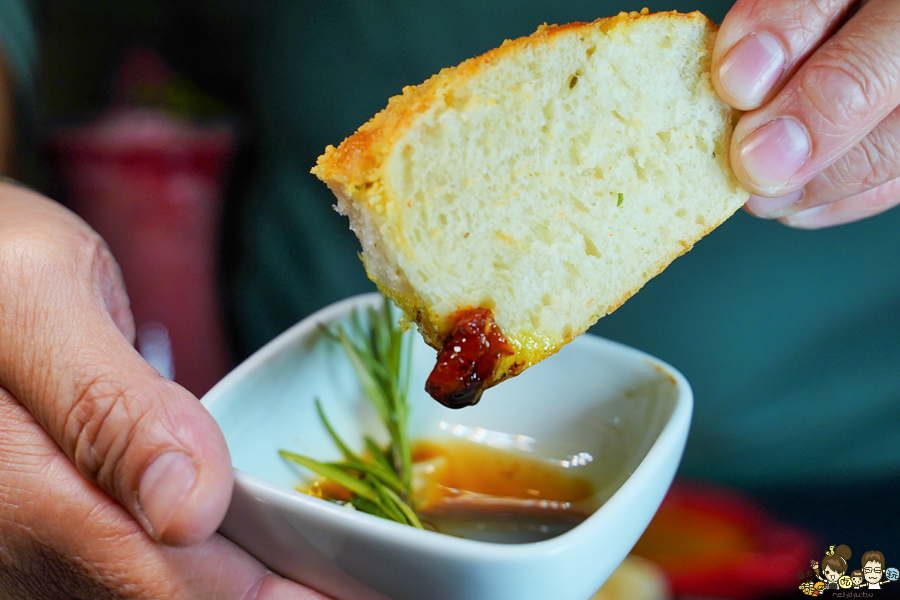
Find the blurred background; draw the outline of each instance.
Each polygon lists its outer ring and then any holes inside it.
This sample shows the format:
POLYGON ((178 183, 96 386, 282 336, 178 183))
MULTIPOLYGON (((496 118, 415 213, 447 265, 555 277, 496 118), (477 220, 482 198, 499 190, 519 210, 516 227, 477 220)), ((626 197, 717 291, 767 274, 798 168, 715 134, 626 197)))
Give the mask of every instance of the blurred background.
MULTIPOLYGON (((408 85, 546 23, 585 21, 643 7, 609 0, 428 1, 398 0, 156 0, 46 0, 28 4, 37 42, 33 60, 18 59, 19 84, 17 177, 76 210, 105 237, 122 268, 139 328, 139 349, 157 368, 199 396, 243 358, 307 314, 335 300, 370 289, 345 220, 332 210, 333 197, 308 171, 327 144, 338 144, 408 85)), ((900 467, 900 213, 896 210, 867 221, 820 232, 800 232, 738 213, 592 331, 657 355, 685 373, 697 396, 694 424, 678 483, 635 552, 649 559, 621 576, 627 584, 603 597, 764 598, 797 597, 812 559, 821 561, 830 544, 848 544, 858 556, 870 548, 883 551, 891 567, 900 559, 900 527, 896 522, 900 467), (663 583, 640 596, 636 581, 663 583)), ((646 2, 651 10, 700 10, 719 23, 731 1, 646 2)))

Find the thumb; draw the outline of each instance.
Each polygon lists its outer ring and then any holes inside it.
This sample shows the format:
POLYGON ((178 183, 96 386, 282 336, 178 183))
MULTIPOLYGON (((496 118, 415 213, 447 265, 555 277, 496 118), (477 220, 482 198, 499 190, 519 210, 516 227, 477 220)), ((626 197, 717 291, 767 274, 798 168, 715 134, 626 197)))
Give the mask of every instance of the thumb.
POLYGON ((103 242, 86 224, 60 206, 37 195, 12 186, 0 185, 0 386, 10 391, 30 412, 69 457, 83 475, 121 503, 155 539, 174 545, 190 545, 207 538, 220 524, 230 500, 232 476, 228 451, 219 427, 195 397, 176 384, 163 378, 139 356, 129 341, 134 328, 117 265, 103 242))

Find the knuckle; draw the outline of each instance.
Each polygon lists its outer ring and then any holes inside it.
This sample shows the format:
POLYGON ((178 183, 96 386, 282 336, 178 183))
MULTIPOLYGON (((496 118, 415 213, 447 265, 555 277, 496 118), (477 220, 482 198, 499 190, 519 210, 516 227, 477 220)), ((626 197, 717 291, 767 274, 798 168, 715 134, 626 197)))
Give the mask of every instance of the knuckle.
POLYGON ((840 158, 822 173, 823 183, 822 187, 826 188, 830 192, 831 196, 840 197, 844 196, 856 189, 859 185, 855 162, 851 154, 855 153, 855 150, 840 158))
POLYGON ((854 147, 824 172, 831 186, 845 195, 858 193, 878 186, 900 176, 900 110, 897 110, 874 129, 854 147))
POLYGON ((862 164, 860 181, 866 188, 875 187, 900 174, 894 172, 900 165, 891 159, 892 145, 888 142, 877 132, 872 132, 876 134, 862 140, 858 149, 862 164))
POLYGON ((854 76, 857 72, 833 66, 818 65, 811 68, 807 78, 801 83, 800 93, 811 109, 810 119, 814 129, 823 129, 839 136, 852 131, 856 125, 854 117, 866 115, 868 103, 864 90, 864 83, 854 76), (835 93, 827 93, 825 89, 834 90, 835 93))
POLYGON ((813 112, 814 118, 817 114, 836 135, 845 134, 859 129, 860 124, 868 122, 873 116, 883 112, 882 108, 886 103, 890 93, 889 74, 882 69, 882 64, 872 57, 868 49, 855 47, 860 45, 851 40, 821 50, 814 63, 809 65, 803 74, 798 93, 813 112))
POLYGON ((829 168, 823 172, 835 193, 842 197, 860 192, 875 186, 884 181, 882 168, 874 150, 868 140, 864 140, 839 159, 829 168))
POLYGON ((120 382, 105 378, 99 378, 83 382, 77 387, 72 405, 65 419, 63 432, 64 448, 81 472, 107 490, 113 490, 127 450, 147 413, 134 393, 134 389, 120 382))

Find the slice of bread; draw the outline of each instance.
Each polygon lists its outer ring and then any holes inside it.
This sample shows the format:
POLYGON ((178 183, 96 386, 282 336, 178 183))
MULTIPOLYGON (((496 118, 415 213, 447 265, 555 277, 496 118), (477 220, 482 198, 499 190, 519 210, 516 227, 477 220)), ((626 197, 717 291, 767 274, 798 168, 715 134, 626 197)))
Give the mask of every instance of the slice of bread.
MULTIPOLYGON (((460 319, 471 318, 473 308, 484 309, 472 327, 493 330, 493 363, 467 384, 471 393, 441 399, 450 405, 476 402, 481 391, 552 354, 622 303, 704 235, 727 219, 749 197, 731 173, 728 150, 732 128, 738 114, 718 99, 710 80, 710 55, 717 27, 699 12, 645 14, 647 9, 589 23, 539 27, 538 31, 443 72, 389 100, 389 106, 336 148, 329 146, 312 172, 328 184, 362 244, 362 256, 371 279, 417 324, 426 341, 435 348, 460 352, 460 319)), ((473 364, 447 350, 444 359, 473 364)))

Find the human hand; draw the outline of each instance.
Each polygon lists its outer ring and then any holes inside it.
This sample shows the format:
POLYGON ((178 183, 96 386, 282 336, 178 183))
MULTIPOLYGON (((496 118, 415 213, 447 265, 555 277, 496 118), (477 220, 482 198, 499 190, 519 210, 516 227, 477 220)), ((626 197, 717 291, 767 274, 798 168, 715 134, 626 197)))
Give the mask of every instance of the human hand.
POLYGON ((722 22, 712 56, 713 83, 721 98, 734 107, 746 111, 735 128, 731 149, 732 166, 742 185, 753 193, 745 208, 763 218, 777 218, 784 224, 800 228, 820 228, 866 218, 900 204, 900 1, 888 0, 738 0, 722 22))
POLYGON ((232 484, 229 454, 220 430, 196 398, 177 385, 160 377, 133 349, 134 326, 118 268, 102 241, 86 224, 59 205, 20 188, 0 182, 0 597, 20 600, 68 598, 113 599, 125 598, 178 600, 213 598, 221 600, 324 599, 320 595, 265 571, 265 567, 229 541, 214 533, 228 506, 232 484))

